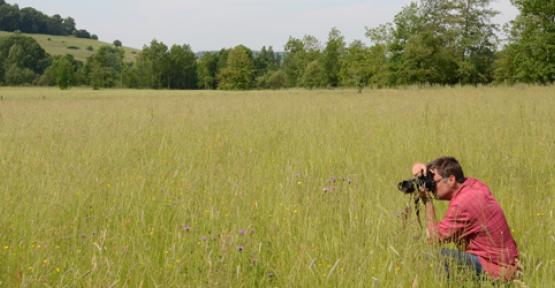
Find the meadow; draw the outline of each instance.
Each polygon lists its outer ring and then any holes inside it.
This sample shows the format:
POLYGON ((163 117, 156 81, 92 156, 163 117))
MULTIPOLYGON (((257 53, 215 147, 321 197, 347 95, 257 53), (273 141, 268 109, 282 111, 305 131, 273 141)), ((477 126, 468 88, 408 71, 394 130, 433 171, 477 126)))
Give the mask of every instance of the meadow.
MULTIPOLYGON (((410 167, 414 161, 428 161, 445 154, 459 158, 466 174, 486 181, 502 206, 520 250, 524 271, 522 282, 529 287, 553 287, 555 283, 555 111, 555 87, 517 86, 513 87, 475 87, 366 90, 361 93, 351 90, 298 90, 233 92, 207 91, 93 90, 88 89, 0 88, 0 287, 448 287, 436 248, 428 245, 413 213, 407 221, 400 216, 411 199, 397 191, 396 183, 410 177, 410 167)), ((455 281, 455 287, 477 287, 473 281, 463 281, 464 272, 455 281)), ((434 202, 441 215, 448 203, 434 202)), ((480 287, 493 287, 492 283, 482 282, 480 287)))

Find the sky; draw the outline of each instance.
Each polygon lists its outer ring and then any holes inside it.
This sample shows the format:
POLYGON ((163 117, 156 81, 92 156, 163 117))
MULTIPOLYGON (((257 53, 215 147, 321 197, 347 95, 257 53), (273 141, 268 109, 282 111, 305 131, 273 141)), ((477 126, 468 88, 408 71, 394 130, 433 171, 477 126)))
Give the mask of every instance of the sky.
MULTIPOLYGON (((99 36, 100 40, 111 43, 116 39, 122 41, 123 45, 140 49, 154 39, 161 41, 168 45, 179 44, 189 44, 194 51, 210 51, 233 47, 242 44, 254 50, 258 50, 263 46, 272 46, 275 51, 282 51, 289 37, 301 38, 305 35, 313 35, 324 44, 331 27, 338 27, 347 43, 357 40, 368 42, 365 36, 365 27, 373 27, 392 21, 394 16, 411 0, 214 0, 94 0, 6 0, 11 4, 17 3, 20 8, 32 7, 49 15, 59 14, 63 17, 73 17, 76 21, 78 29, 85 29, 99 36)), ((510 3, 510 0, 493 0, 492 8, 501 12, 492 22, 503 24, 515 18, 518 12, 510 3)))

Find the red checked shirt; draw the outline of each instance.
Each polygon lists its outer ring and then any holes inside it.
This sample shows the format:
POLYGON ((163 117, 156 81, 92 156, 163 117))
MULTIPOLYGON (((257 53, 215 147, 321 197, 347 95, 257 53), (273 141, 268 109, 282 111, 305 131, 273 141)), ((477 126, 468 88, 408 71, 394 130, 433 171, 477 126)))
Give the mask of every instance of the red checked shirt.
POLYGON ((516 243, 513 238, 503 212, 501 208, 486 185, 475 178, 466 178, 463 184, 455 193, 449 204, 447 211, 444 217, 437 225, 441 241, 445 242, 452 241, 463 246, 466 253, 478 256, 484 271, 493 278, 510 279, 514 277, 517 270, 516 262, 519 254, 516 243))

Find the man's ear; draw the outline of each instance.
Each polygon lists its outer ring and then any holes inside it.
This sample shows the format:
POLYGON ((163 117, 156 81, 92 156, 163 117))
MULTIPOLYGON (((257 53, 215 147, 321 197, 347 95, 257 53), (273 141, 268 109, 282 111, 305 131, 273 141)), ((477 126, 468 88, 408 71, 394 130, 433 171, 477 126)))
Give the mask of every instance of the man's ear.
POLYGON ((448 178, 448 182, 451 184, 454 184, 456 181, 456 177, 454 175, 450 175, 448 178))

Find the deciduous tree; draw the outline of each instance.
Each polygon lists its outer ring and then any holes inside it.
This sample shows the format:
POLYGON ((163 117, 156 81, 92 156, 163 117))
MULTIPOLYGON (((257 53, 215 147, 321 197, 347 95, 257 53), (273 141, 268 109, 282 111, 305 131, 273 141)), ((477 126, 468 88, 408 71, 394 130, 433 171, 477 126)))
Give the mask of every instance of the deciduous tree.
MULTIPOLYGON (((7 71, 10 70, 12 79, 19 79, 16 81, 27 81, 26 84, 30 84, 37 75, 41 75, 50 64, 51 58, 40 46, 33 38, 15 34, 7 37, 0 38, 0 82, 2 82, 7 74, 7 71), (23 70, 26 77, 19 77, 23 70), (35 77, 30 77, 31 73, 29 71, 34 73, 35 77)), ((11 84, 16 84, 11 81, 10 80, 11 84)))
POLYGON ((254 65, 252 53, 248 48, 240 44, 231 50, 227 58, 226 65, 218 76, 220 89, 229 90, 244 90, 253 88, 254 84, 254 65))
POLYGON ((87 66, 88 76, 91 85, 94 89, 114 87, 120 85, 121 87, 123 80, 123 62, 124 52, 122 49, 111 46, 104 46, 96 50, 98 51, 87 59, 87 66))
POLYGON ((168 55, 169 61, 168 70, 167 70, 169 81, 169 88, 174 89, 193 89, 197 88, 197 68, 196 57, 189 45, 173 45, 170 50, 168 55))
POLYGON ((331 87, 337 87, 339 84, 339 74, 341 66, 341 62, 345 51, 345 45, 344 38, 341 34, 341 32, 335 27, 331 29, 328 35, 328 39, 325 48, 323 52, 323 66, 325 70, 327 86, 328 85, 331 87))

